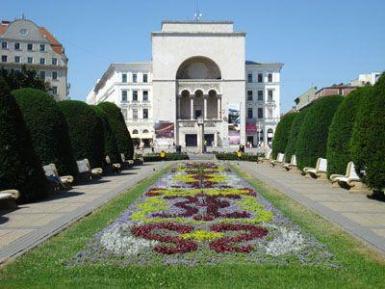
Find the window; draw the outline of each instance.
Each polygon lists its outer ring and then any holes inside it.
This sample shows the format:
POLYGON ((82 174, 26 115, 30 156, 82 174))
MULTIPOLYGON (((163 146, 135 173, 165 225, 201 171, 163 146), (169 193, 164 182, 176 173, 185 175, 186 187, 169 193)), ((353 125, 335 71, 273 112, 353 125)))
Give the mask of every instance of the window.
POLYGON ((133 135, 136 135, 140 132, 136 129, 134 129, 132 132, 133 135))
POLYGON ((3 62, 7 62, 7 56, 6 55, 2 55, 1 60, 3 62))
POLYGON ((132 75, 132 79, 135 84, 137 81, 137 74, 135 73, 132 75))
POLYGON ((53 80, 57 80, 58 75, 56 71, 53 71, 52 74, 52 78, 53 80))
POLYGON ((57 58, 52 58, 52 65, 57 65, 58 63, 58 62, 57 58))
POLYGON ((148 74, 143 74, 143 82, 146 83, 148 82, 148 74))
POLYGON ((53 95, 57 95, 57 86, 52 86, 51 90, 52 88, 52 93, 53 95))
POLYGON ((252 108, 248 108, 247 115, 248 119, 252 119, 253 117, 253 109, 252 108))
POLYGON ((43 65, 45 64, 45 58, 40 58, 40 64, 43 65))
POLYGON ((258 101, 263 101, 264 97, 263 90, 258 90, 258 101))
POLYGON ((143 109, 143 119, 148 119, 148 109, 143 109))
POLYGON ((253 78, 252 80, 253 76, 250 72, 248 75, 248 81, 249 83, 253 82, 253 78))
POLYGON ((28 57, 27 59, 27 63, 30 64, 34 63, 33 62, 33 58, 32 57, 28 57))
POLYGON ((273 102, 273 90, 268 90, 268 102, 273 102))
POLYGON ((8 47, 8 43, 6 41, 2 41, 2 49, 7 49, 8 47))
POLYGON ((124 73, 122 75, 122 82, 125 83, 127 82, 127 75, 128 74, 124 73))
POLYGON ((40 71, 40 75, 39 73, 40 79, 45 80, 45 71, 40 71))
POLYGON ((149 130, 145 129, 141 132, 143 133, 146 134, 144 133, 149 133, 149 130))
POLYGON ((148 92, 149 91, 145 90, 143 92, 143 101, 148 101, 148 92))
POLYGON ((132 113, 133 111, 133 120, 137 120, 138 118, 138 110, 137 109, 133 109, 132 113))
POLYGON ((127 102, 127 90, 122 90, 121 93, 121 101, 123 102, 127 102))
POLYGON ((137 102, 138 100, 138 91, 136 90, 134 90, 132 96, 132 98, 133 102, 137 102))
POLYGON ((252 90, 248 90, 247 95, 247 99, 248 101, 252 101, 253 99, 253 91, 252 90))
POLYGON ((20 42, 19 44, 18 42, 14 44, 15 51, 16 50, 20 50, 20 42))
POLYGON ((27 49, 28 51, 32 51, 33 49, 33 44, 32 43, 28 43, 27 45, 27 49))
POLYGON ((263 75, 264 74, 260 73, 258 75, 258 82, 261 83, 263 82, 263 75))
POLYGON ((20 56, 15 56, 14 59, 15 63, 20 63, 20 56))
POLYGON ((274 74, 270 73, 268 75, 268 82, 273 82, 273 75, 274 74))
POLYGON ((45 44, 40 44, 40 51, 43 52, 45 51, 45 44))
POLYGON ((263 118, 263 108, 258 108, 258 117, 259 119, 263 118))

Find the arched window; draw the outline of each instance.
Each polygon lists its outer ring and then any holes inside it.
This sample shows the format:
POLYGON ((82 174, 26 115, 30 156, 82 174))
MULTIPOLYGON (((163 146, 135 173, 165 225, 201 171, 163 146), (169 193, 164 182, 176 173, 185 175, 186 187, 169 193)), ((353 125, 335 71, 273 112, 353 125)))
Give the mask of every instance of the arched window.
POLYGON ((180 65, 177 71, 176 79, 221 79, 221 74, 220 70, 218 66, 214 61, 207 57, 197 56, 198 57, 193 57, 186 60, 180 65))
POLYGON ((149 130, 145 129, 143 131, 144 135, 145 133, 149 133, 149 130))
POLYGON ((135 128, 132 132, 133 136, 134 135, 138 134, 138 130, 136 129, 135 128))

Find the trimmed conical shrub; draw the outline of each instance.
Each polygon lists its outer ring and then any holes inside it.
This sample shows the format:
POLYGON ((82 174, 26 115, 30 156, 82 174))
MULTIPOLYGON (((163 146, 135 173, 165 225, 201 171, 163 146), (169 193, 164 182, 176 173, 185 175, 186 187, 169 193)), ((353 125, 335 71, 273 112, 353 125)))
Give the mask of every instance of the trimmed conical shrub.
POLYGON ((107 115, 100 107, 93 105, 89 107, 91 107, 102 121, 104 130, 104 136, 105 150, 104 154, 107 156, 108 155, 113 163, 121 163, 122 161, 117 145, 116 139, 111 127, 108 116, 107 115))
POLYGON ((314 167, 314 166, 318 157, 326 158, 326 152, 329 127, 332 121, 335 112, 343 99, 343 96, 327 96, 319 99, 313 103, 306 114, 303 124, 298 135, 298 139, 296 145, 297 166, 302 169, 306 166, 314 167))
POLYGON ((290 129, 290 133, 288 139, 288 140, 285 151, 285 158, 287 162, 291 162, 291 157, 296 154, 296 145, 298 137, 299 132, 301 128, 308 109, 304 109, 300 111, 300 112, 296 114, 295 118, 292 123, 292 125, 290 129))
POLYGON ((87 158, 90 162, 92 167, 102 167, 104 158, 104 138, 103 125, 101 120, 90 106, 83 102, 74 100, 66 100, 58 103, 58 105, 65 117, 68 125, 72 148, 76 160, 79 160, 87 158))
POLYGON ((283 116, 279 122, 277 126, 272 145, 272 155, 273 159, 276 159, 278 153, 283 153, 285 152, 289 137, 292 124, 298 113, 294 112, 290 113, 288 113, 283 116))
POLYGON ((129 132, 126 125, 122 114, 119 108, 115 104, 108 102, 103 102, 97 105, 107 114, 110 124, 115 136, 117 143, 118 148, 120 153, 124 153, 128 159, 133 159, 134 153, 134 149, 132 140, 129 132))
POLYGON ((327 147, 328 170, 328 174, 345 174, 347 163, 353 160, 352 159, 350 141, 352 136, 354 123, 360 104, 361 100, 372 87, 366 87, 355 90, 346 97, 344 99, 334 115, 333 120, 330 126, 327 147))
POLYGON ((375 190, 379 191, 385 188, 385 107, 385 75, 384 73, 376 84, 363 98, 360 104, 360 108, 358 112, 354 126, 352 140, 351 139, 353 161, 355 162, 357 171, 368 185, 375 190))
POLYGON ((43 165, 54 163, 58 169, 60 175, 72 175, 76 177, 78 173, 77 166, 74 158, 69 135, 68 126, 65 118, 54 99, 45 92, 37 89, 27 88, 12 91, 12 93, 15 97, 31 135, 34 150, 38 155, 43 165))
POLYGON ((4 81, 0 80, 0 189, 18 189, 21 194, 21 201, 24 202, 36 201, 45 197, 49 194, 49 189, 47 180, 43 171, 41 163, 33 148, 31 137, 23 119, 22 114, 14 98, 10 93, 4 81))

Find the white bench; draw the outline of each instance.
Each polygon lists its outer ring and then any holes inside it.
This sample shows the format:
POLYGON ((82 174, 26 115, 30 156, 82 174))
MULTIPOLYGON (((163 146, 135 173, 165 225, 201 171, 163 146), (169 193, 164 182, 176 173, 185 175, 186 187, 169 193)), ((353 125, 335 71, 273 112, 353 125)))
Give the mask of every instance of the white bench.
POLYGON ((74 177, 70 175, 64 176, 59 176, 59 174, 55 164, 53 163, 52 163, 42 167, 47 177, 52 177, 50 176, 57 178, 59 182, 59 186, 61 186, 57 189, 66 189, 71 188, 72 185, 74 181, 74 177))
POLYGON ((259 160, 258 158, 258 163, 259 161, 263 163, 267 161, 271 161, 271 156, 272 152, 270 149, 269 151, 265 153, 264 157, 259 160))
POLYGON ((18 190, 4 190, 0 191, 0 208, 8 209, 17 207, 16 202, 16 201, 20 196, 20 194, 18 190))
POLYGON ((278 153, 276 160, 271 160, 271 164, 273 167, 278 164, 283 164, 285 155, 282 153, 278 153))
POLYGON ((297 162, 296 155, 292 155, 291 158, 290 163, 285 163, 283 164, 283 168, 287 170, 288 171, 292 170, 293 169, 297 168, 297 162))
POLYGON ((357 174, 355 168, 355 166, 353 162, 348 162, 346 170, 345 175, 337 174, 332 174, 329 178, 332 183, 333 187, 341 187, 349 189, 351 191, 364 191, 368 190, 368 189, 357 174))
POLYGON ((119 173, 121 170, 121 164, 119 163, 112 163, 111 159, 108 155, 105 157, 105 161, 107 165, 111 167, 113 173, 119 173))
POLYGON ((94 177, 101 177, 101 176, 103 173, 103 169, 101 168, 92 168, 88 159, 82 159, 84 160, 80 160, 76 161, 77 163, 79 174, 86 177, 88 179, 90 179, 94 177))
POLYGON ((305 176, 309 176, 313 178, 327 179, 327 159, 322 158, 318 158, 316 163, 316 167, 315 168, 309 167, 305 167, 303 170, 305 176))
POLYGON ((124 153, 119 154, 121 155, 121 157, 123 164, 127 164, 129 166, 133 166, 134 164, 134 160, 126 160, 124 153))

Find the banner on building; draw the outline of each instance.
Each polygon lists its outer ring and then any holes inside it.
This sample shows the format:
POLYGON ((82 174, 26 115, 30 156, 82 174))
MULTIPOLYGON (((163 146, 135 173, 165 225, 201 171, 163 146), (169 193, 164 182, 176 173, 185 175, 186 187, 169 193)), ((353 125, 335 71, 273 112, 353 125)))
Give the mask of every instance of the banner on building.
POLYGON ((239 145, 240 143, 240 103, 232 103, 228 105, 228 139, 229 145, 239 145))
POLYGON ((162 138, 174 138, 174 123, 169 121, 160 121, 156 123, 155 124, 155 134, 157 139, 162 138))

